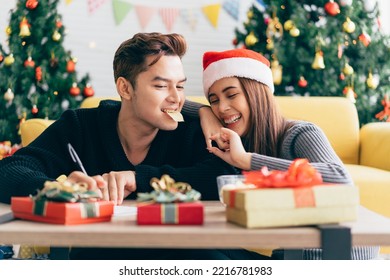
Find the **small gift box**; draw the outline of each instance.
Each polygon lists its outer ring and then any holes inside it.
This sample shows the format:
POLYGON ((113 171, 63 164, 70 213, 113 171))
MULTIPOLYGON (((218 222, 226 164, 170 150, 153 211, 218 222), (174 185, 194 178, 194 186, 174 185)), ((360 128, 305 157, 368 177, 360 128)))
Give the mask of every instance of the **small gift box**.
POLYGON ((319 173, 305 161, 293 162, 288 171, 269 171, 265 168, 259 171, 242 172, 245 178, 244 183, 238 183, 238 189, 227 188, 223 190, 223 199, 227 206, 226 212, 227 220, 234 223, 250 228, 310 225, 330 223, 336 223, 357 220, 357 207, 359 203, 359 197, 358 190, 355 186, 338 184, 323 184, 319 173))
POLYGON ((72 184, 68 182, 46 182, 45 187, 34 196, 26 197, 11 197, 11 209, 15 217, 18 218, 40 222, 69 225, 111 221, 114 209, 114 204, 110 201, 101 201, 98 194, 92 191, 88 191, 86 186, 76 184, 72 184))
POLYGON ((154 189, 154 191, 147 193, 138 193, 137 216, 137 223, 140 225, 160 225, 164 224, 177 225, 198 225, 203 224, 204 216, 204 205, 199 201, 200 197, 200 193, 193 189, 189 184, 175 181, 167 175, 162 175, 161 181, 154 177, 151 181, 151 185, 154 189))
POLYGON ((69 225, 111 221, 114 208, 113 202, 109 201, 83 202, 66 203, 62 202, 55 202, 44 200, 35 200, 30 197, 11 197, 11 208, 14 214, 15 218, 49 223, 69 225))

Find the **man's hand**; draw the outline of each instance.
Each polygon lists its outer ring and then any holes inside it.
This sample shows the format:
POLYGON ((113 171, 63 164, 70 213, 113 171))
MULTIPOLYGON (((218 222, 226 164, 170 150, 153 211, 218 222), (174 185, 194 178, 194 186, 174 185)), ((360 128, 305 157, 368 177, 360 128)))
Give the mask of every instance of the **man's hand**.
POLYGON ((80 171, 74 171, 68 175, 66 180, 72 183, 85 183, 88 185, 88 189, 96 191, 101 192, 101 190, 107 187, 107 183, 106 182, 102 176, 98 175, 91 177, 80 171))
POLYGON ((118 171, 120 172, 111 171, 111 172, 103 174, 102 177, 106 183, 106 187, 102 188, 101 189, 103 195, 103 199, 113 201, 117 205, 122 204, 124 199, 129 195, 136 190, 136 186, 135 171, 118 171))

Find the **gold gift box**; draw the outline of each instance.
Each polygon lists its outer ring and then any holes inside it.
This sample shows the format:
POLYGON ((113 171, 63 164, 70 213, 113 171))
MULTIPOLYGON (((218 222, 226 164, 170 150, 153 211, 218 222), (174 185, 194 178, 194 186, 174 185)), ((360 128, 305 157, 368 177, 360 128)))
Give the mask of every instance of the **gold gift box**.
POLYGON ((331 223, 337 223, 349 221, 355 221, 357 217, 357 208, 359 204, 359 194, 357 186, 338 184, 325 184, 309 187, 287 188, 258 188, 227 190, 223 190, 223 199, 227 207, 226 212, 227 220, 245 227, 250 228, 313 225, 331 223))

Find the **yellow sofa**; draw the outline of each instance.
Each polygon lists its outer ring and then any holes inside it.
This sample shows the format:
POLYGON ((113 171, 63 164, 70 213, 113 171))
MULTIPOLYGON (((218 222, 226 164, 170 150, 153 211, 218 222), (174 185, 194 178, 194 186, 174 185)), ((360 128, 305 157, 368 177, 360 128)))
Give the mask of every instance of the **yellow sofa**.
MULTIPOLYGON (((390 218, 390 123, 372 123, 365 125, 360 129, 356 108, 350 101, 342 97, 283 97, 277 96, 276 99, 283 114, 289 119, 306 120, 314 123, 321 127, 330 141, 333 147, 346 166, 360 191, 360 201, 363 206, 390 218)), ((22 146, 27 145, 54 121, 50 120, 31 119, 22 124, 21 128, 22 146)), ((84 100, 80 107, 87 108, 96 107, 101 100, 109 98, 119 100, 115 97, 92 97, 84 100)), ((191 100, 207 104, 206 99, 202 96, 188 96, 191 100)))

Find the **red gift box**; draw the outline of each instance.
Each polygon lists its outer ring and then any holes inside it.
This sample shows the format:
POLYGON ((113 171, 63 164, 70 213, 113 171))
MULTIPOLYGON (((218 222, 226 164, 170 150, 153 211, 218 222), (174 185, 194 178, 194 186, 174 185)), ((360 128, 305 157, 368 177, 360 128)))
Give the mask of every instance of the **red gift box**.
POLYGON ((160 225, 164 224, 183 225, 198 225, 203 224, 204 216, 204 205, 200 202, 179 202, 177 203, 139 203, 137 206, 137 223, 140 225, 160 225))
POLYGON ((34 200, 30 197, 11 197, 11 208, 15 217, 18 218, 40 222, 69 225, 111 221, 114 209, 114 203, 110 201, 84 202, 67 203, 63 202, 56 202, 44 200, 34 200))

